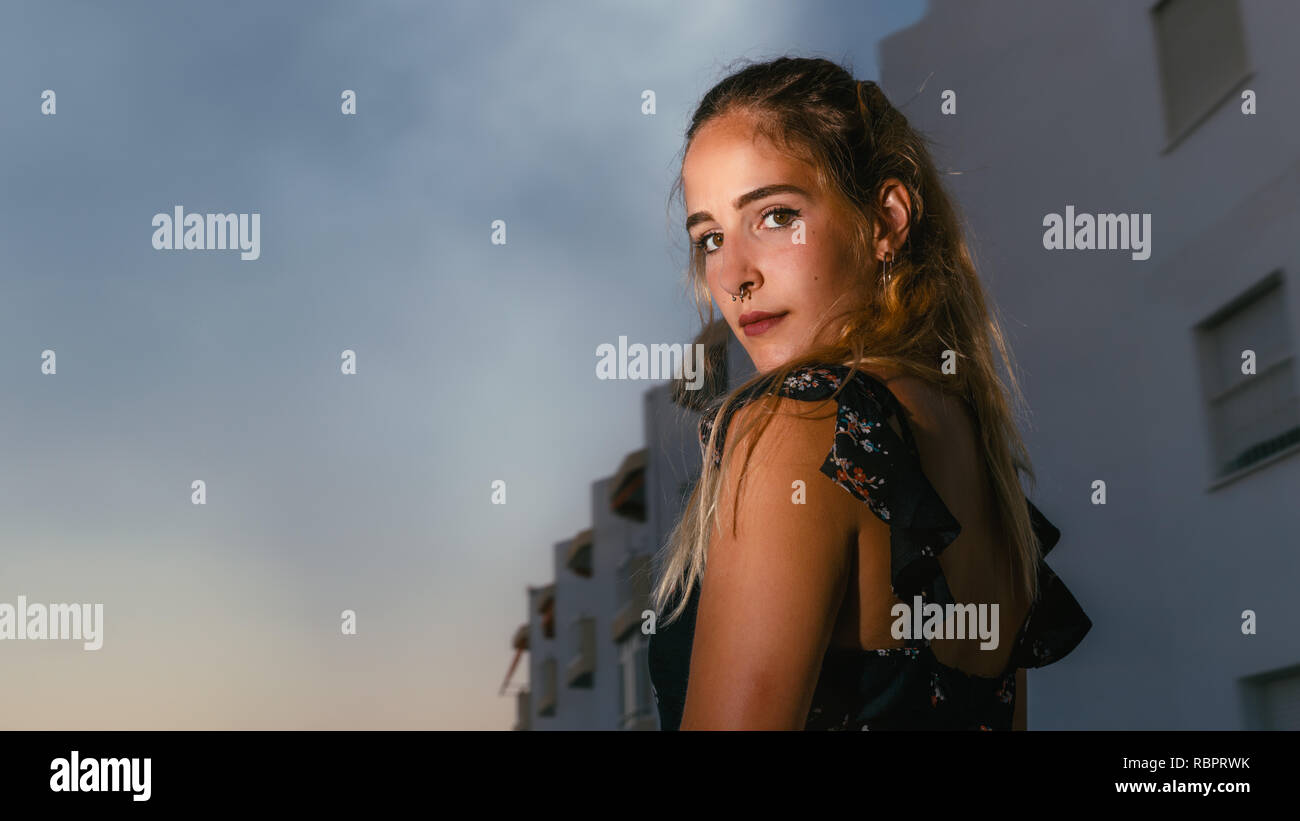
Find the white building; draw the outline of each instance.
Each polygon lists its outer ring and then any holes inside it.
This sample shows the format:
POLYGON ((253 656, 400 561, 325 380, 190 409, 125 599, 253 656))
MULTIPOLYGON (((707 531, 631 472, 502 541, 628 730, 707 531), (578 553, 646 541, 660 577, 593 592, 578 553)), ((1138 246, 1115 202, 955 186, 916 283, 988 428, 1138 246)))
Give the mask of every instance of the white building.
POLYGON ((1293 90, 1300 71, 1300 4, 1225 0, 1083 3, 933 1, 925 19, 880 43, 881 86, 909 120, 936 140, 936 157, 968 221, 976 263, 1006 321, 1033 416, 1024 431, 1039 478, 1034 501, 1064 534, 1049 560, 1095 622, 1093 630, 1067 659, 1029 674, 1029 728, 1178 729, 1300 728, 1300 555, 1294 534, 1300 529, 1300 409, 1295 358, 1300 266, 1300 113, 1293 90), (1044 219, 1071 206, 1077 214, 1150 214, 1150 257, 1136 260, 1129 250, 1047 250, 1044 219), (1254 612, 1256 635, 1243 634, 1244 611, 1254 612), (1243 373, 1245 351, 1254 351, 1254 373, 1243 373), (1106 504, 1094 504, 1097 482, 1104 482, 1106 504), (940 110, 948 91, 956 113, 940 110))
MULTIPOLYGON (((658 721, 648 675, 647 638, 640 630, 657 569, 653 560, 678 518, 701 467, 697 411, 673 400, 672 385, 665 383, 645 391, 645 448, 626 455, 615 474, 592 484, 592 528, 554 545, 554 582, 528 589, 528 622, 520 627, 513 641, 517 661, 527 652, 529 684, 516 692, 518 711, 515 729, 591 729, 658 730, 658 721)), ((712 357, 727 357, 726 384, 733 388, 754 372, 751 362, 723 324, 697 340, 707 344, 712 357)))
POLYGON ((515 635, 516 662, 527 651, 529 684, 518 692, 517 729, 545 730, 656 729, 647 674, 638 672, 645 669, 645 643, 638 628, 648 586, 649 561, 644 498, 645 450, 629 454, 617 474, 591 484, 593 527, 553 546, 554 582, 527 590, 528 620, 515 635))

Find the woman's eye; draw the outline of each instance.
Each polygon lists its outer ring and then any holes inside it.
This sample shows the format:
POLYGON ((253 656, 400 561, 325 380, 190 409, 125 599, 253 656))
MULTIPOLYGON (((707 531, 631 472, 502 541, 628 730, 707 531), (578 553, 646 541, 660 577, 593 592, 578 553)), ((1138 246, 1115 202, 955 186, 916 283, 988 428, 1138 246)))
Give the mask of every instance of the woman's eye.
POLYGON ((721 234, 717 232, 711 232, 706 234, 694 243, 696 247, 701 249, 707 254, 721 246, 723 242, 723 238, 721 234), (710 240, 716 241, 714 245, 709 245, 710 240))
POLYGON ((771 228, 781 228, 788 227, 800 213, 796 210, 785 208, 774 208, 764 214, 765 225, 771 228), (770 224, 770 220, 776 220, 776 224, 770 224))

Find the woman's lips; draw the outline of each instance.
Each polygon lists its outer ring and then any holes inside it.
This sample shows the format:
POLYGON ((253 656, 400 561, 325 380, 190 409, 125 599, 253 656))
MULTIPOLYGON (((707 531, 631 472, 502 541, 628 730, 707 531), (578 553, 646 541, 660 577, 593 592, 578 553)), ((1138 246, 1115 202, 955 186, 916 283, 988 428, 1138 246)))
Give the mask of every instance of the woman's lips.
POLYGON ((747 336, 757 336, 769 330, 783 320, 787 314, 783 313, 778 315, 765 318, 743 325, 742 328, 747 336))

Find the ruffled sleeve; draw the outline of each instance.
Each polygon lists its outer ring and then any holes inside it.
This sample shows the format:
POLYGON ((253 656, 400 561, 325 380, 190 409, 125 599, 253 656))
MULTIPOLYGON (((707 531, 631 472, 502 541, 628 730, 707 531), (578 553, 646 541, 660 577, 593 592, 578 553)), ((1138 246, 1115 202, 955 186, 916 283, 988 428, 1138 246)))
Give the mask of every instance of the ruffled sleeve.
POLYGON ((877 517, 891 526, 891 581, 894 595, 905 602, 918 595, 928 602, 944 604, 952 601, 937 557, 958 537, 962 528, 923 473, 912 435, 895 398, 881 383, 859 370, 839 394, 836 431, 832 447, 820 470, 856 498, 865 502, 877 517), (898 417, 901 438, 889 423, 891 417, 898 417))
MULTIPOLYGON (((1040 560, 1038 577, 1040 592, 1023 626, 1011 658, 1011 668, 1029 668, 1045 666, 1061 659, 1076 647, 1092 627, 1091 621, 1067 587, 1045 562, 1040 560)), ((1042 546, 1042 555, 1046 556, 1059 540, 1061 532, 1028 499, 1031 521, 1042 546)))
MULTIPOLYGON (((834 443, 820 471, 861 501, 891 527, 891 584, 894 595, 905 603, 918 595, 927 603, 946 605, 954 602, 938 558, 960 534, 962 527, 923 472, 917 446, 900 404, 886 386, 859 370, 838 395, 839 408, 834 443), (897 417, 901 437, 888 422, 897 417)), ((1018 635, 1010 664, 1012 668, 1045 666, 1064 657, 1075 648, 1090 629, 1092 623, 1059 577, 1039 558, 1039 597, 1030 609, 1018 635)), ((1041 556, 1046 556, 1060 539, 1060 532, 1027 497, 1031 524, 1041 543, 1041 556)), ((805 392, 805 398, 825 398, 828 393, 805 392)), ((835 372, 842 380, 848 369, 835 372)))

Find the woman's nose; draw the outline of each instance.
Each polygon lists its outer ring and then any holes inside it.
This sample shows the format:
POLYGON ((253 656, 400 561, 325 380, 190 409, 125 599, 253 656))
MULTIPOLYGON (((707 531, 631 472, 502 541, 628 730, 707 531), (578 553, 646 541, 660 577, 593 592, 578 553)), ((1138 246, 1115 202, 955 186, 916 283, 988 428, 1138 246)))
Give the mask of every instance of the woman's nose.
POLYGON ((749 247, 741 247, 747 245, 742 238, 738 241, 728 237, 729 242, 716 252, 724 255, 721 261, 722 269, 720 277, 720 284, 730 294, 738 297, 751 292, 761 285, 762 277, 755 265, 755 260, 749 247))

